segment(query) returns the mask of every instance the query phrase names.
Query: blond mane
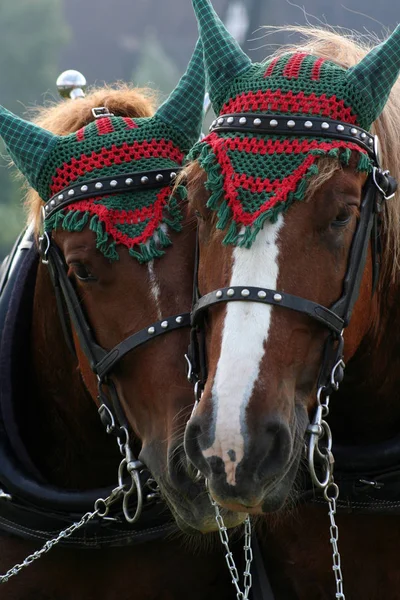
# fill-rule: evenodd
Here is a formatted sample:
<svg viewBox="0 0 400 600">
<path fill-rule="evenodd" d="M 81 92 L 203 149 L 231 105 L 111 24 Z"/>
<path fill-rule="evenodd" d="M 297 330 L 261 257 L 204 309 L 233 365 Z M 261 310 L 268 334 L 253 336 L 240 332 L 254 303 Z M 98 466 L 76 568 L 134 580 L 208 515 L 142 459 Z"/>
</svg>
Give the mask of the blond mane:
<svg viewBox="0 0 400 600">
<path fill-rule="evenodd" d="M 107 86 L 90 89 L 85 98 L 74 100 L 61 101 L 50 106 L 40 108 L 35 111 L 34 122 L 55 134 L 64 135 L 74 132 L 93 121 L 92 108 L 104 106 L 108 108 L 110 112 L 118 116 L 127 116 L 135 118 L 148 117 L 154 114 L 156 99 L 155 93 L 149 89 L 136 88 L 127 84 L 121 83 L 114 87 Z M 36 232 L 38 227 L 38 219 L 43 202 L 35 190 L 28 188 L 26 195 L 26 203 L 29 223 L 33 222 Z"/>
</svg>

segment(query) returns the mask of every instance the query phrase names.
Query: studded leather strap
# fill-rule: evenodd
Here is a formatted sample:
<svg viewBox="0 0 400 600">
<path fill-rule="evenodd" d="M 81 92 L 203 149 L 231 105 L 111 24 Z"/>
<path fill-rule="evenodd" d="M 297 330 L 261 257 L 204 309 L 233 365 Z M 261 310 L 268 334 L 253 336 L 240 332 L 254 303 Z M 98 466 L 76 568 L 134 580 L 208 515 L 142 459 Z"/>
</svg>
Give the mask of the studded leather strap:
<svg viewBox="0 0 400 600">
<path fill-rule="evenodd" d="M 138 173 L 128 173 L 123 176 L 100 178 L 75 185 L 69 186 L 51 198 L 44 206 L 45 218 L 49 218 L 55 213 L 69 205 L 86 198 L 131 192 L 134 190 L 143 190 L 151 188 L 164 187 L 171 184 L 182 169 L 178 167 L 171 169 L 154 170 Z"/>
<path fill-rule="evenodd" d="M 334 138 L 352 142 L 357 144 L 365 150 L 374 158 L 378 159 L 378 150 L 375 136 L 359 127 L 338 121 L 320 117 L 314 117 L 294 116 L 290 118 L 286 115 L 279 116 L 275 113 L 243 113 L 239 114 L 230 114 L 222 115 L 213 122 L 210 127 L 210 132 L 245 132 L 286 136 L 290 135 Z"/>
</svg>

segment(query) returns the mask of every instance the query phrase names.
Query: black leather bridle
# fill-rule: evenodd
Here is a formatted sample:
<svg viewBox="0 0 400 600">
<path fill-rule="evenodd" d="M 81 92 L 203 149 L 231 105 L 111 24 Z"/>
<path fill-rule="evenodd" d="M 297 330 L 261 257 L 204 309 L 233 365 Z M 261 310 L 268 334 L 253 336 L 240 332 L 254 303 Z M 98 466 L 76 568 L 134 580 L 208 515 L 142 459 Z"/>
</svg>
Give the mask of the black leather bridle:
<svg viewBox="0 0 400 600">
<path fill-rule="evenodd" d="M 60 250 L 55 243 L 50 233 L 45 230 L 46 219 L 73 203 L 88 197 L 92 198 L 100 195 L 131 192 L 135 190 L 141 190 L 168 186 L 174 181 L 180 168 L 176 168 L 121 175 L 117 177 L 99 178 L 66 188 L 48 200 L 42 211 L 41 234 L 39 238 L 39 250 L 43 263 L 47 264 L 55 293 L 58 310 L 64 334 L 69 347 L 75 355 L 71 324 L 75 331 L 81 348 L 88 360 L 91 369 L 98 379 L 99 413 L 102 422 L 108 433 L 116 437 L 120 446 L 126 444 L 130 428 L 113 382 L 112 377 L 116 365 L 131 351 L 161 335 L 190 325 L 190 313 L 182 313 L 156 322 L 128 337 L 108 351 L 97 343 L 94 332 L 88 322 L 75 289 L 67 274 L 67 266 Z M 143 466 L 138 460 L 131 460 L 131 466 L 139 470 Z M 68 312 L 69 322 L 66 316 Z"/>
<path fill-rule="evenodd" d="M 374 165 L 366 183 L 360 211 L 360 218 L 353 238 L 341 297 L 329 308 L 297 296 L 278 291 L 244 285 L 218 289 L 201 297 L 198 284 L 199 254 L 199 243 L 197 239 L 197 245 L 191 319 L 191 341 L 188 352 L 189 378 L 195 386 L 196 401 L 199 400 L 207 378 L 207 363 L 204 319 L 209 309 L 218 304 L 235 301 L 249 301 L 288 308 L 303 313 L 317 321 L 329 330 L 318 380 L 318 388 L 326 396 L 337 390 L 344 376 L 343 345 L 343 331 L 349 323 L 359 291 L 366 260 L 369 242 L 372 237 L 373 271 L 373 292 L 376 287 L 379 275 L 380 253 L 380 221 L 383 203 L 394 195 L 397 185 L 396 180 L 380 168 L 379 143 L 377 137 L 359 127 L 330 119 L 315 117 L 294 116 L 290 118 L 273 114 L 253 114 L 246 113 L 224 115 L 215 120 L 210 127 L 210 132 L 241 132 L 273 135 L 326 137 L 355 143 L 367 152 Z"/>
</svg>

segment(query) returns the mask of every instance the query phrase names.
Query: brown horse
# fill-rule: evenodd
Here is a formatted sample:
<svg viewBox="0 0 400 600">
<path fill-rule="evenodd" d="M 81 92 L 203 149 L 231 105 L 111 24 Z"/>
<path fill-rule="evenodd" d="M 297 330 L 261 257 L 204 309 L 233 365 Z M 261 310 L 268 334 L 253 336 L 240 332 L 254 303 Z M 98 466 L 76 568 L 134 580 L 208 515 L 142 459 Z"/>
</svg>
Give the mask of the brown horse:
<svg viewBox="0 0 400 600">
<path fill-rule="evenodd" d="M 306 30 L 310 41 L 302 47 L 285 49 L 263 65 L 253 65 L 234 44 L 206 0 L 192 0 L 197 13 L 217 120 L 213 123 L 210 134 L 192 155 L 199 159 L 187 168 L 189 201 L 199 220 L 199 253 L 193 321 L 195 328 L 191 355 L 198 388 L 205 389 L 186 430 L 186 450 L 191 461 L 208 479 L 210 492 L 223 507 L 264 515 L 265 555 L 277 599 L 327 599 L 335 596 L 331 565 L 334 560 L 337 598 L 343 598 L 341 566 L 347 598 L 399 598 L 400 572 L 395 558 L 400 536 L 399 510 L 398 435 L 400 421 L 398 397 L 399 293 L 399 200 L 387 198 L 395 188 L 394 181 L 377 169 L 369 125 L 382 142 L 381 162 L 397 179 L 400 175 L 399 149 L 400 93 L 397 58 L 379 109 L 371 112 L 371 122 L 362 118 L 362 109 L 350 113 L 357 94 L 368 103 L 374 94 L 368 86 L 385 86 L 385 65 L 362 79 L 364 88 L 352 88 L 352 99 L 342 96 L 354 73 L 398 42 L 399 29 L 363 62 L 367 48 L 331 31 Z M 357 145 L 349 147 L 344 161 L 331 145 L 345 141 L 340 135 L 346 131 L 366 145 L 361 154 L 370 156 L 375 165 L 364 169 Z M 341 389 L 331 399 L 329 420 L 332 436 L 326 422 L 330 395 L 343 379 L 343 358 L 347 365 Z M 308 179 L 295 179 L 294 169 L 313 164 Z M 336 494 L 333 474 L 340 485 L 342 513 L 335 515 Z M 326 69 L 333 69 L 327 77 L 333 90 L 322 85 Z M 304 152 L 312 137 L 316 154 Z M 305 439 L 308 443 L 308 460 L 302 460 Z M 329 502 L 331 526 L 330 534 L 326 498 Z M 339 556 L 336 523 L 340 531 Z M 342 76 L 343 88 L 334 87 Z M 332 474 L 334 455 L 338 461 Z"/>
<path fill-rule="evenodd" d="M 131 450 L 150 470 L 161 491 L 151 482 L 143 488 L 144 508 L 138 524 L 126 526 L 120 509 L 109 513 L 105 520 L 94 519 L 81 537 L 71 536 L 71 548 L 59 546 L 1 586 L 1 597 L 11 600 L 39 599 L 78 600 L 122 598 L 180 600 L 186 598 L 232 598 L 231 583 L 220 546 L 214 549 L 208 537 L 207 548 L 181 534 L 158 497 L 161 492 L 179 525 L 185 532 L 214 530 L 214 513 L 202 484 L 194 482 L 182 457 L 183 430 L 192 408 L 192 390 L 187 381 L 182 359 L 188 345 L 188 328 L 174 328 L 170 322 L 171 331 L 126 354 L 112 375 L 131 429 Z M 83 511 L 92 511 L 99 488 L 105 497 L 117 484 L 121 457 L 114 437 L 106 435 L 97 413 L 99 391 L 97 377 L 93 372 L 73 321 L 72 353 L 68 347 L 69 320 L 63 329 L 55 291 L 46 265 L 40 262 L 34 246 L 22 263 L 17 280 L 27 286 L 22 295 L 12 295 L 2 337 L 2 369 L 10 373 L 10 390 L 2 381 L 2 426 L 8 431 L 7 466 L 2 465 L 0 502 L 8 507 L 7 519 L 1 511 L 1 527 L 7 531 L 0 539 L 0 571 L 1 575 L 63 529 L 80 519 Z M 135 332 L 161 326 L 172 315 L 182 315 L 190 309 L 195 240 L 194 219 L 186 213 L 186 204 L 181 200 L 182 232 L 170 231 L 172 245 L 161 258 L 140 265 L 123 245 L 118 247 L 119 260 L 111 263 L 96 247 L 96 234 L 88 227 L 72 232 L 58 228 L 52 237 L 61 252 L 68 274 L 98 344 L 109 350 Z M 62 136 L 78 131 L 82 137 L 95 119 L 92 109 L 103 106 L 116 117 L 125 118 L 130 127 L 153 114 L 154 95 L 148 91 L 123 86 L 119 89 L 97 89 L 82 99 L 63 102 L 42 111 L 37 123 L 47 130 Z M 29 220 L 37 237 L 43 202 L 36 191 L 28 191 Z M 25 512 L 34 519 L 34 526 L 25 520 Z M 130 476 L 126 469 L 120 474 L 123 480 Z M 231 525 L 244 517 L 233 515 Z M 12 399 L 10 407 L 5 397 L 10 392 Z M 135 500 L 127 513 L 135 513 Z M 11 340 L 11 319 L 15 322 Z M 200 87 L 200 114 L 203 98 Z M 19 539 L 13 533 L 29 539 Z"/>
</svg>

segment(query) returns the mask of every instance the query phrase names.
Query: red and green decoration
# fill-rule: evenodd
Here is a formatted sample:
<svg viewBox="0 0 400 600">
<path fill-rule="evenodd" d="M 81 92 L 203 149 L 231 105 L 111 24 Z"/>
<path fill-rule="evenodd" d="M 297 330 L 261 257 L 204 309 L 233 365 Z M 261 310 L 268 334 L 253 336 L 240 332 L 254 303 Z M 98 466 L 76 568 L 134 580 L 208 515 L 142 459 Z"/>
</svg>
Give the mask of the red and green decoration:
<svg viewBox="0 0 400 600">
<path fill-rule="evenodd" d="M 297 116 L 324 117 L 355 125 L 368 130 L 381 113 L 400 71 L 400 25 L 387 40 L 371 50 L 359 64 L 347 70 L 329 60 L 301 52 L 287 53 L 262 64 L 253 64 L 229 33 L 215 12 L 209 0 L 192 0 L 199 26 L 200 38 L 203 44 L 206 75 L 210 95 L 216 115 L 265 113 L 293 118 Z M 193 160 L 197 159 L 208 176 L 206 186 L 211 194 L 207 205 L 218 213 L 217 227 L 227 232 L 223 243 L 250 247 L 259 231 L 266 221 L 275 221 L 279 214 L 287 210 L 294 201 L 304 199 L 309 178 L 318 173 L 317 159 L 324 156 L 338 159 L 347 166 L 353 152 L 359 155 L 358 170 L 368 172 L 372 167 L 366 151 L 356 144 L 324 137 L 321 130 L 315 138 L 308 136 L 280 135 L 218 131 L 211 133 L 193 148 L 189 156 Z"/>
<path fill-rule="evenodd" d="M 14 162 L 44 202 L 70 186 L 110 177 L 120 178 L 132 174 L 181 167 L 188 151 L 198 139 L 201 132 L 205 86 L 202 46 L 199 41 L 187 71 L 174 91 L 153 117 L 136 119 L 105 115 L 76 132 L 65 136 L 57 136 L 0 108 L 0 133 Z M 146 262 L 163 255 L 170 242 L 169 231 L 180 231 L 182 216 L 179 198 L 185 198 L 186 189 L 179 185 L 173 196 L 171 185 L 165 187 L 110 194 L 81 200 L 69 205 L 45 220 L 45 227 L 48 231 L 59 228 L 69 231 L 79 231 L 88 226 L 96 233 L 97 247 L 109 260 L 118 260 L 118 244 L 126 246 L 132 256 L 141 262 Z"/>
</svg>

